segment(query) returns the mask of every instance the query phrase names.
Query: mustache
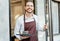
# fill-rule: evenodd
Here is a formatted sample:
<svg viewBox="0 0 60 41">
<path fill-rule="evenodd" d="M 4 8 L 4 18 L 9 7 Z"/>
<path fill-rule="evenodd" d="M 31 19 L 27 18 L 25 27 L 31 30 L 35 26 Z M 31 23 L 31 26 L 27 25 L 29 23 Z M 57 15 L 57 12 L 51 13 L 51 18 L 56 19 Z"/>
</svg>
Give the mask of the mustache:
<svg viewBox="0 0 60 41">
<path fill-rule="evenodd" d="M 27 10 L 31 9 L 31 10 L 33 9 L 29 8 Z"/>
</svg>

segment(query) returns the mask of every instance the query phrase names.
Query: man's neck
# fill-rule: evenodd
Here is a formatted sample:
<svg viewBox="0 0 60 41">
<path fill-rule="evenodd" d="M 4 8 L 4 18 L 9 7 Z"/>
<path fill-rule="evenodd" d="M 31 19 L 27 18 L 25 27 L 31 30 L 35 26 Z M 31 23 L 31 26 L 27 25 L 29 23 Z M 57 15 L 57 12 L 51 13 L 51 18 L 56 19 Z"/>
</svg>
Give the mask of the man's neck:
<svg viewBox="0 0 60 41">
<path fill-rule="evenodd" d="M 25 16 L 28 17 L 32 17 L 33 15 L 33 11 L 32 13 L 28 13 L 26 12 Z"/>
</svg>

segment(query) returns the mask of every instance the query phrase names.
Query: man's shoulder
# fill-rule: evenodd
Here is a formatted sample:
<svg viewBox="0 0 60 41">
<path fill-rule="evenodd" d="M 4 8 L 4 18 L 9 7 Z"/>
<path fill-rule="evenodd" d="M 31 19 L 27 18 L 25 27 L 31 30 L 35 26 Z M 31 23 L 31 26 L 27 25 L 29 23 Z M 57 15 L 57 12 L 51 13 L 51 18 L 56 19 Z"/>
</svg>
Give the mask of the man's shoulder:
<svg viewBox="0 0 60 41">
<path fill-rule="evenodd" d="M 37 18 L 38 16 L 34 14 L 34 17 Z"/>
<path fill-rule="evenodd" d="M 23 18 L 24 15 L 22 15 L 17 18 Z"/>
<path fill-rule="evenodd" d="M 17 20 L 22 20 L 24 15 L 22 15 L 18 17 Z"/>
</svg>

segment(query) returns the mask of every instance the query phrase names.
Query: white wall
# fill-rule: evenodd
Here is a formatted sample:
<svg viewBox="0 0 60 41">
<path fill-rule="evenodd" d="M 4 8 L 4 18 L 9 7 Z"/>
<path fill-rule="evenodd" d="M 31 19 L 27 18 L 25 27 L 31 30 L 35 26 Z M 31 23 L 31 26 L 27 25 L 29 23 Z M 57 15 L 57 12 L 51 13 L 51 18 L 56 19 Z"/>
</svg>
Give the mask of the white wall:
<svg viewBox="0 0 60 41">
<path fill-rule="evenodd" d="M 0 0 L 0 41 L 9 41 L 9 0 Z"/>
<path fill-rule="evenodd" d="M 39 20 L 38 20 L 42 28 L 44 26 L 45 22 L 45 13 L 44 8 L 45 10 L 44 4 L 44 0 L 35 0 L 35 11 L 39 18 Z M 45 32 L 43 32 L 39 31 L 38 34 L 38 41 L 45 41 Z"/>
<path fill-rule="evenodd" d="M 45 13 L 44 8 L 45 10 L 44 4 L 44 0 L 36 0 L 35 2 L 36 4 L 34 5 L 36 5 L 35 10 L 36 14 L 39 16 L 39 21 L 41 24 L 42 27 L 45 23 Z"/>
</svg>

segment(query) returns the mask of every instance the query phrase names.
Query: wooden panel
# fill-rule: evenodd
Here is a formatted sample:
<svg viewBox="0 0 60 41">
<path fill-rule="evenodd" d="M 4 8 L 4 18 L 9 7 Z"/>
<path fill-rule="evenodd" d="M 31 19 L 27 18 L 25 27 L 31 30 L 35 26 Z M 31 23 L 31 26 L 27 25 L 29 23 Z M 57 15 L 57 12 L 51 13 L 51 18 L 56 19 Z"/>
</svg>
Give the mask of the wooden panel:
<svg viewBox="0 0 60 41">
<path fill-rule="evenodd" d="M 17 3 L 23 1 L 21 0 L 10 0 L 10 3 Z"/>
<path fill-rule="evenodd" d="M 13 6 L 12 9 L 11 17 L 13 28 L 15 25 L 14 26 L 15 22 L 15 21 L 17 18 L 18 17 L 21 15 L 22 15 L 22 6 Z"/>
<path fill-rule="evenodd" d="M 14 35 L 14 30 L 16 19 L 23 14 L 23 7 L 22 2 L 18 3 L 11 4 L 11 35 L 14 36 L 13 33 Z"/>
<path fill-rule="evenodd" d="M 20 16 L 22 13 L 22 6 L 15 6 L 14 9 L 14 16 L 15 20 L 17 15 Z"/>
</svg>

